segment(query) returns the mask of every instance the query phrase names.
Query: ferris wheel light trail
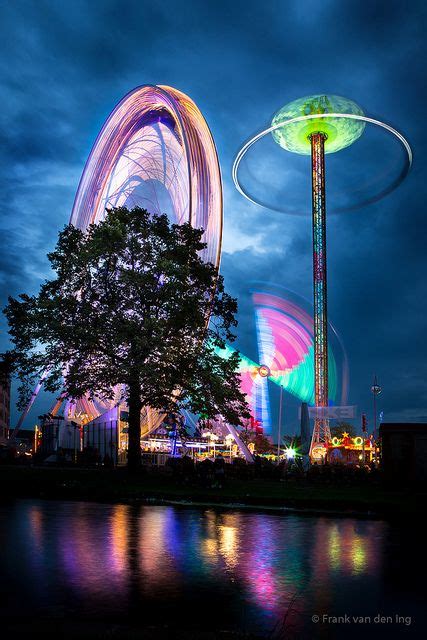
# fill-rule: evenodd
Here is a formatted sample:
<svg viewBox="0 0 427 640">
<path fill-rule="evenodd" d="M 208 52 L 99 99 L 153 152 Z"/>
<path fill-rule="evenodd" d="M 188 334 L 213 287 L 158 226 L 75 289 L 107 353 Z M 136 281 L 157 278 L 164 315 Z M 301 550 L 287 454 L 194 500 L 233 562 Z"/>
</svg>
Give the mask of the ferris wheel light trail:
<svg viewBox="0 0 427 640">
<path fill-rule="evenodd" d="M 203 238 L 207 245 L 202 258 L 219 266 L 222 230 L 222 188 L 218 159 L 211 133 L 203 116 L 193 101 L 183 93 L 171 87 L 144 85 L 129 92 L 116 106 L 101 129 L 86 163 L 76 195 L 70 221 L 75 226 L 84 230 L 103 219 L 107 208 L 121 206 L 142 206 L 152 213 L 167 213 L 171 220 L 179 224 L 189 222 L 195 227 L 206 230 Z M 74 405 L 72 410 L 96 417 L 121 400 L 121 389 L 117 388 L 111 403 L 83 398 Z M 146 425 L 150 431 L 156 425 L 157 421 L 147 408 Z"/>
<path fill-rule="evenodd" d="M 311 156 L 312 194 L 313 270 L 314 332 L 314 382 L 316 407 L 327 407 L 329 403 L 329 392 L 327 294 L 327 286 L 325 154 L 334 153 L 351 145 L 362 136 L 366 123 L 373 124 L 384 129 L 396 137 L 405 150 L 406 163 L 397 180 L 376 196 L 367 200 L 363 204 L 376 200 L 393 190 L 405 177 L 412 164 L 412 153 L 410 145 L 400 133 L 387 124 L 364 115 L 360 107 L 352 101 L 339 96 L 314 95 L 296 100 L 286 105 L 275 114 L 271 126 L 258 133 L 243 146 L 238 153 L 233 164 L 232 175 L 235 186 L 241 194 L 253 203 L 264 205 L 251 196 L 243 187 L 239 179 L 238 171 L 241 162 L 249 149 L 258 141 L 270 133 L 276 143 L 289 152 Z M 323 457 L 326 453 L 326 446 L 331 439 L 328 419 L 321 417 L 315 419 L 310 451 L 312 461 Z"/>
<path fill-rule="evenodd" d="M 124 206 L 128 207 L 143 206 L 151 213 L 168 213 L 172 220 L 178 223 L 189 222 L 196 228 L 203 228 L 205 232 L 203 239 L 208 245 L 203 253 L 204 259 L 218 266 L 221 252 L 222 222 L 222 188 L 219 164 L 215 145 L 209 128 L 202 114 L 194 102 L 182 92 L 169 86 L 143 85 L 129 92 L 115 107 L 101 129 L 88 158 L 77 191 L 71 216 L 70 223 L 82 229 L 103 219 L 106 208 Z"/>
<path fill-rule="evenodd" d="M 130 208 L 141 206 L 153 214 L 166 213 L 172 221 L 179 224 L 189 222 L 196 228 L 203 228 L 206 247 L 202 252 L 203 259 L 219 268 L 222 233 L 222 184 L 216 148 L 209 128 L 200 110 L 188 96 L 171 86 L 143 85 L 126 94 L 113 110 L 101 129 L 86 163 L 76 195 L 70 221 L 75 226 L 84 230 L 103 219 L 107 208 L 123 206 Z M 72 410 L 96 417 L 121 400 L 122 391 L 119 385 L 112 401 L 106 402 L 84 398 L 77 401 Z M 146 408 L 145 426 L 148 432 L 157 426 L 158 420 L 153 411 Z"/>
<path fill-rule="evenodd" d="M 206 247 L 201 253 L 202 259 L 219 267 L 221 248 L 223 216 L 222 187 L 220 168 L 214 140 L 203 114 L 189 97 L 177 89 L 168 86 L 144 85 L 134 89 L 124 96 L 109 115 L 95 141 L 84 168 L 78 187 L 69 223 L 82 230 L 103 220 L 107 209 L 122 206 L 132 209 L 137 206 L 147 209 L 152 214 L 167 214 L 171 221 L 178 224 L 189 222 L 196 228 L 203 228 Z M 113 397 L 108 399 L 84 397 L 73 403 L 68 402 L 64 413 L 69 417 L 84 415 L 91 421 L 122 402 L 122 386 L 118 385 L 114 390 Z M 158 414 L 147 408 L 142 421 L 147 433 L 158 426 Z M 36 396 L 41 385 L 34 390 Z"/>
</svg>

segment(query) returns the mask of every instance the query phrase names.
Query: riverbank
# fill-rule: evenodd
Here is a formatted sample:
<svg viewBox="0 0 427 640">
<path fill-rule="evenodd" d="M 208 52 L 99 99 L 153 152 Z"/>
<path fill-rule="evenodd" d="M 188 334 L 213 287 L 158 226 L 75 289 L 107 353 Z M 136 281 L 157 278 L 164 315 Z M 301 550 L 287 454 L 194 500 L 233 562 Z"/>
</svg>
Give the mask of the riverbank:
<svg viewBox="0 0 427 640">
<path fill-rule="evenodd" d="M 79 621 L 37 620 L 30 623 L 18 622 L 8 625 L 5 629 L 8 633 L 10 638 L 28 638 L 38 634 L 46 640 L 56 640 L 60 638 L 64 640 L 132 640 L 179 640 L 268 640 L 271 636 L 250 634 L 228 631 L 200 631 L 192 629 L 181 630 L 164 626 L 147 628 L 134 625 L 114 624 L 91 620 Z"/>
<path fill-rule="evenodd" d="M 225 477 L 221 486 L 214 482 L 209 487 L 194 478 L 178 477 L 164 469 L 143 470 L 137 474 L 128 474 L 125 469 L 99 469 L 53 468 L 22 466 L 0 466 L 0 483 L 3 488 L 2 500 L 17 497 L 106 502 L 191 504 L 195 506 L 217 505 L 223 507 L 307 511 L 311 513 L 324 513 L 373 517 L 398 518 L 417 515 L 427 498 L 426 491 L 396 490 L 388 489 L 377 483 L 349 484 L 330 484 L 299 479 L 287 480 L 278 479 Z"/>
</svg>

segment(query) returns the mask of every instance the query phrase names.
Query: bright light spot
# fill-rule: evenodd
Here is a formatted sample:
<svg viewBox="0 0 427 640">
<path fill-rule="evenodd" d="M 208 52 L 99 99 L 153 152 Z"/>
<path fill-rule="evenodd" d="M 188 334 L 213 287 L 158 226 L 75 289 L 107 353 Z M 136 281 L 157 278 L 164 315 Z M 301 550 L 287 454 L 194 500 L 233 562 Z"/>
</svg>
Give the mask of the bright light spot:
<svg viewBox="0 0 427 640">
<path fill-rule="evenodd" d="M 291 460 L 295 459 L 296 455 L 296 451 L 294 448 L 290 447 L 285 449 L 285 455 L 287 459 L 287 460 Z"/>
<path fill-rule="evenodd" d="M 262 365 L 258 368 L 258 372 L 261 377 L 267 377 L 271 375 L 271 373 L 269 367 L 266 365 Z"/>
</svg>

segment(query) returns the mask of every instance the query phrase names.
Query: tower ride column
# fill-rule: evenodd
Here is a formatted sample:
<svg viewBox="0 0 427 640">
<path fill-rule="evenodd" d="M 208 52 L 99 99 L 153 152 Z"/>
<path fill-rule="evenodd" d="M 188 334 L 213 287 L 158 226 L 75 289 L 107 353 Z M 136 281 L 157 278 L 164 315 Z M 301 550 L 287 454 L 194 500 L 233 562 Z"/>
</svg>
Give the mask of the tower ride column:
<svg viewBox="0 0 427 640">
<path fill-rule="evenodd" d="M 326 212 L 325 189 L 325 142 L 327 135 L 321 132 L 314 132 L 309 137 L 311 145 L 312 179 L 312 219 L 313 241 L 313 279 L 314 301 L 314 367 L 315 389 L 315 407 L 328 407 L 328 332 L 327 309 L 327 278 L 326 255 Z M 316 444 L 323 445 L 330 440 L 330 431 L 327 417 L 317 416 L 315 420 L 310 452 Z"/>
</svg>

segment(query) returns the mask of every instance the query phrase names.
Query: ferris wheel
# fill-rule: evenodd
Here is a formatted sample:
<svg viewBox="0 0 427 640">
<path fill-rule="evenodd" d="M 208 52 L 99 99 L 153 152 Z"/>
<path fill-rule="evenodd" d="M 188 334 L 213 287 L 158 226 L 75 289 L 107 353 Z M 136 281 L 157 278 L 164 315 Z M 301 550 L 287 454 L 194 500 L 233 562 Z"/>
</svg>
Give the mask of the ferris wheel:
<svg viewBox="0 0 427 640">
<path fill-rule="evenodd" d="M 206 247 L 202 252 L 203 259 L 219 267 L 222 229 L 222 190 L 219 163 L 213 139 L 205 119 L 193 101 L 183 93 L 171 87 L 144 85 L 133 90 L 122 99 L 108 118 L 97 138 L 85 166 L 76 195 L 70 221 L 75 226 L 84 230 L 90 225 L 100 222 L 109 208 L 124 206 L 130 209 L 138 205 L 153 214 L 167 214 L 171 221 L 178 224 L 189 222 L 196 228 L 203 228 Z M 117 387 L 111 400 L 81 398 L 67 408 L 73 412 L 81 412 L 94 418 L 104 413 L 121 401 L 123 388 Z M 162 417 L 155 411 L 145 407 L 142 414 L 142 425 L 146 433 L 157 427 Z"/>
<path fill-rule="evenodd" d="M 223 220 L 222 187 L 220 169 L 214 141 L 204 117 L 194 102 L 186 94 L 167 86 L 145 85 L 136 88 L 123 97 L 106 120 L 94 144 L 82 173 L 69 223 L 83 230 L 103 220 L 107 209 L 120 206 L 145 208 L 152 214 L 167 214 L 172 222 L 180 224 L 188 222 L 196 228 L 204 228 L 203 242 L 207 244 L 201 253 L 203 259 L 219 268 Z M 118 386 L 109 400 L 82 398 L 72 402 L 67 400 L 65 412 L 70 419 L 91 421 L 121 403 L 123 388 Z M 157 413 L 147 408 L 142 413 L 142 427 L 147 432 L 158 426 L 161 419 Z M 41 387 L 42 379 L 14 430 L 18 431 Z M 56 402 L 53 412 L 60 410 Z"/>
</svg>

